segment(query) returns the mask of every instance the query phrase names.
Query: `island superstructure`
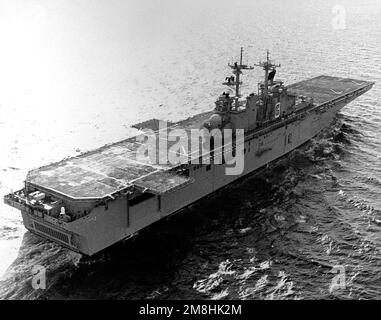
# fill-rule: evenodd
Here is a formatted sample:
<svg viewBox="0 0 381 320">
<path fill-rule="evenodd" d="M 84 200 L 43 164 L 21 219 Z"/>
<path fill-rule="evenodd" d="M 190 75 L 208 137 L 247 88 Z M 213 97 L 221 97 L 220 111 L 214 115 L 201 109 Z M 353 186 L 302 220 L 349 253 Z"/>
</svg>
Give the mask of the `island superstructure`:
<svg viewBox="0 0 381 320">
<path fill-rule="evenodd" d="M 208 130 L 229 128 L 245 130 L 242 156 L 245 164 L 241 175 L 225 175 L 229 163 L 213 164 L 193 164 L 191 155 L 188 163 L 178 165 L 137 161 L 136 154 L 141 142 L 135 136 L 71 158 L 30 171 L 27 175 L 23 189 L 4 196 L 4 202 L 21 211 L 25 227 L 33 233 L 56 242 L 72 250 L 88 255 L 92 255 L 124 239 L 129 238 L 148 226 L 175 213 L 220 189 L 284 156 L 305 143 L 331 124 L 339 110 L 359 96 L 371 89 L 373 82 L 322 75 L 287 86 L 281 81 L 275 81 L 276 69 L 281 66 L 271 61 L 268 53 L 265 61 L 251 66 L 242 63 L 242 50 L 237 62 L 229 64 L 233 74 L 224 80 L 228 90 L 217 98 L 214 110 L 196 115 L 188 119 L 171 124 L 168 129 L 182 129 L 186 131 L 201 127 Z M 243 98 L 241 91 L 243 71 L 250 71 L 255 67 L 263 68 L 265 76 L 252 93 Z M 134 127 L 159 131 L 158 120 L 152 119 Z"/>
</svg>

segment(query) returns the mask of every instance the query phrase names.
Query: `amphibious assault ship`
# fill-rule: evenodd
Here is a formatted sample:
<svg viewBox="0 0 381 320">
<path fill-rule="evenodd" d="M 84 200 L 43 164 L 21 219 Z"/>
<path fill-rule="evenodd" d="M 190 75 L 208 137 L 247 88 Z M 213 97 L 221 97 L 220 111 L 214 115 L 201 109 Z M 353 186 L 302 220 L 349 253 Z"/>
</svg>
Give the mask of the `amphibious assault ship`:
<svg viewBox="0 0 381 320">
<path fill-rule="evenodd" d="M 242 63 L 242 50 L 237 62 L 228 64 L 233 74 L 223 82 L 230 89 L 218 97 L 214 110 L 196 115 L 186 120 L 170 124 L 167 130 L 180 129 L 188 132 L 194 128 L 204 128 L 208 130 L 228 128 L 244 130 L 243 146 L 240 150 L 244 159 L 244 169 L 240 175 L 227 175 L 225 169 L 231 165 L 227 160 L 217 164 L 195 164 L 202 154 L 187 154 L 187 162 L 179 164 L 145 162 L 135 156 L 142 143 L 139 135 L 29 172 L 23 189 L 5 196 L 4 202 L 21 211 L 25 228 L 44 238 L 52 240 L 72 250 L 88 255 L 92 255 L 122 240 L 132 236 L 153 223 L 180 211 L 185 207 L 284 156 L 305 143 L 331 124 L 337 112 L 354 99 L 371 89 L 372 82 L 322 75 L 286 86 L 283 82 L 275 80 L 276 70 L 280 66 L 271 61 L 267 51 L 267 59 L 253 66 Z M 255 67 L 264 68 L 264 80 L 260 82 L 254 92 L 245 97 L 241 96 L 242 72 Z M 134 127 L 160 132 L 159 120 L 153 119 Z M 231 148 L 233 153 L 238 151 L 232 143 L 221 148 Z M 167 141 L 167 151 L 174 142 Z M 217 152 L 212 146 L 211 157 Z"/>
</svg>

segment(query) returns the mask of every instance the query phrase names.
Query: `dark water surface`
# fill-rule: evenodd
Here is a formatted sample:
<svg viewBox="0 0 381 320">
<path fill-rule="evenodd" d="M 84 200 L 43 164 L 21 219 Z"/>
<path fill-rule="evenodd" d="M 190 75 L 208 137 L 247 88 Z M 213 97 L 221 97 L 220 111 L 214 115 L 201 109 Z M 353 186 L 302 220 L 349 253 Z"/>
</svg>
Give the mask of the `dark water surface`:
<svg viewBox="0 0 381 320">
<path fill-rule="evenodd" d="M 178 120 L 211 109 L 216 95 L 223 89 L 219 83 L 227 74 L 226 61 L 237 55 L 240 46 L 246 47 L 247 58 L 254 63 L 263 58 L 267 47 L 271 50 L 273 58 L 282 63 L 277 76 L 288 83 L 323 74 L 357 78 L 377 82 L 373 89 L 344 108 L 333 125 L 318 137 L 271 168 L 236 184 L 165 222 L 159 222 L 130 241 L 119 244 L 91 258 L 86 258 L 25 232 L 19 212 L 0 204 L 1 299 L 111 299 L 179 299 L 183 298 L 220 299 L 379 299 L 381 295 L 381 108 L 381 18 L 381 3 L 376 0 L 342 0 L 341 5 L 346 9 L 346 30 L 335 30 L 332 25 L 334 1 L 233 1 L 179 1 L 145 2 L 131 1 L 33 1 L 21 1 L 0 1 L 2 22 L 11 26 L 13 34 L 0 33 L 5 48 L 0 56 L 1 77 L 0 112 L 0 196 L 21 186 L 27 170 L 134 134 L 131 124 L 154 117 L 171 120 Z M 34 291 L 31 286 L 31 270 L 35 264 L 47 267 L 47 291 Z M 331 291 L 333 266 L 344 266 L 346 279 L 346 289 Z M 256 70 L 246 77 L 245 92 L 253 91 L 261 70 Z"/>
</svg>

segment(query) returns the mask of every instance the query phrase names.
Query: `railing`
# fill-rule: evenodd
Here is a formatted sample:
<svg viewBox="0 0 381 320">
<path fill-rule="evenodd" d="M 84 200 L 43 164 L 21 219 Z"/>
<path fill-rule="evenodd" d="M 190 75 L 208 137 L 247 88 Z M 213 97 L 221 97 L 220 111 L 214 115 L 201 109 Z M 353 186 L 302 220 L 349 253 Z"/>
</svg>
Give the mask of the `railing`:
<svg viewBox="0 0 381 320">
<path fill-rule="evenodd" d="M 4 197 L 4 203 L 10 206 L 19 210 L 27 213 L 33 217 L 37 217 L 57 226 L 64 227 L 66 226 L 68 222 L 58 218 L 53 217 L 49 212 L 49 211 L 45 209 L 43 205 L 39 204 L 32 204 L 27 197 L 19 195 L 23 193 L 23 189 L 14 193 L 9 194 Z"/>
<path fill-rule="evenodd" d="M 22 210 L 27 210 L 29 207 L 25 199 L 16 194 L 21 192 L 21 190 L 17 192 L 9 194 L 5 196 L 4 197 L 4 203 L 9 205 L 17 209 Z"/>
</svg>

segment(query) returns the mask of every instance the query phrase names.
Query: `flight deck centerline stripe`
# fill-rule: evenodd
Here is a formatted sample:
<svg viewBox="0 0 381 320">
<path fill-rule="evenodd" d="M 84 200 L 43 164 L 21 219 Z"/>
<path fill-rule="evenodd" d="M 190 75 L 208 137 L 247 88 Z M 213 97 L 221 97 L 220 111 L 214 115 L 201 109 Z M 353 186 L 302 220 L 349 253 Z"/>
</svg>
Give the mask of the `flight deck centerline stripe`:
<svg viewBox="0 0 381 320">
<path fill-rule="evenodd" d="M 342 92 L 344 91 L 338 92 L 332 89 L 329 89 L 336 94 L 340 95 L 344 93 Z"/>
</svg>

